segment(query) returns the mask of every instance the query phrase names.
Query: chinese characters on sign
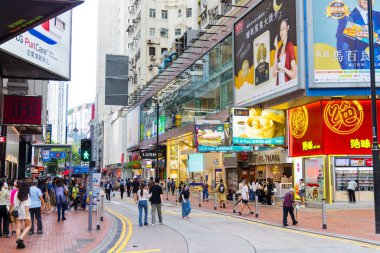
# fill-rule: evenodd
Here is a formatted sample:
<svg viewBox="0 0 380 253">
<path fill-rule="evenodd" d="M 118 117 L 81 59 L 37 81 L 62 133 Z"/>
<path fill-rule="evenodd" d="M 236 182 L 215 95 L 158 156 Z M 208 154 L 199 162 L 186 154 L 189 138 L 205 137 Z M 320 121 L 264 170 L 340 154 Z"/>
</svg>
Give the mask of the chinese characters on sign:
<svg viewBox="0 0 380 253">
<path fill-rule="evenodd" d="M 314 141 L 304 141 L 303 143 L 302 141 L 302 146 L 303 150 L 309 150 L 320 149 L 321 147 L 321 145 L 316 145 L 312 142 Z"/>
<path fill-rule="evenodd" d="M 350 146 L 352 149 L 356 149 L 365 148 L 370 149 L 371 147 L 371 141 L 368 139 L 363 140 L 355 139 L 351 139 L 350 142 Z"/>
</svg>

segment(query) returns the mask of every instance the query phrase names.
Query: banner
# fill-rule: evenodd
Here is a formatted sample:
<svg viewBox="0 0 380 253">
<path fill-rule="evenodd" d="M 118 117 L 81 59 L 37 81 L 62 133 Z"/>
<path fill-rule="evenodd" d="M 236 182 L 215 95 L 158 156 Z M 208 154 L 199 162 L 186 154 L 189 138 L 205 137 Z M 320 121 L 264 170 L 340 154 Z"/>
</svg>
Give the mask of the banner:
<svg viewBox="0 0 380 253">
<path fill-rule="evenodd" d="M 229 123 L 219 123 L 217 124 L 213 124 L 195 125 L 195 143 L 196 147 L 200 148 L 203 147 L 207 147 L 228 146 L 229 144 Z"/>
<path fill-rule="evenodd" d="M 262 1 L 242 18 L 234 24 L 234 53 L 235 63 L 234 84 L 235 106 L 241 106 L 249 104 L 258 99 L 269 96 L 298 85 L 297 74 L 297 41 L 296 18 L 296 0 L 288 0 L 279 4 L 275 1 Z"/>
<path fill-rule="evenodd" d="M 45 143 L 47 144 L 51 144 L 52 130 L 52 124 L 48 124 L 47 123 L 46 128 Z"/>
<path fill-rule="evenodd" d="M 342 83 L 361 83 L 370 81 L 369 72 L 370 65 L 369 54 L 369 50 L 367 4 L 366 0 L 320 0 L 312 2 L 313 24 L 314 70 L 314 80 L 317 87 L 319 83 L 339 83 L 330 87 L 343 87 L 348 85 Z M 380 81 L 380 41 L 379 37 L 380 31 L 380 1 L 373 1 L 373 19 L 374 25 L 375 55 L 376 81 Z"/>
<path fill-rule="evenodd" d="M 243 108 L 233 108 L 231 117 L 233 130 L 232 131 L 232 144 L 247 144 L 260 145 L 264 144 L 281 145 L 285 144 L 285 112 L 282 110 L 267 109 L 253 108 L 249 109 Z"/>
<path fill-rule="evenodd" d="M 36 125 L 40 126 L 42 117 L 41 112 L 42 114 L 42 97 L 38 96 L 22 96 L 8 95 L 4 95 L 4 107 L 3 124 L 22 125 Z"/>
</svg>

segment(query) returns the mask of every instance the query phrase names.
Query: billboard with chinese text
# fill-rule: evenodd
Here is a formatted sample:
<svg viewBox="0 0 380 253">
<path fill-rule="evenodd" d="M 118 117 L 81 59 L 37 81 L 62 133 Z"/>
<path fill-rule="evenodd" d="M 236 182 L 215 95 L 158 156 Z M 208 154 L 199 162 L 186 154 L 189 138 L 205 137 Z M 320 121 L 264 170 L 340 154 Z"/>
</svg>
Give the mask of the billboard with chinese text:
<svg viewBox="0 0 380 253">
<path fill-rule="evenodd" d="M 310 54 L 313 55 L 311 65 L 314 65 L 314 80 L 311 80 L 314 86 L 339 87 L 361 86 L 368 85 L 362 82 L 369 82 L 369 70 L 370 66 L 369 53 L 368 25 L 367 8 L 367 1 L 361 0 L 320 0 L 318 1 L 309 1 L 311 10 L 308 12 L 312 13 L 313 32 L 311 34 L 313 37 L 313 45 L 310 45 Z M 380 1 L 374 1 L 373 12 L 375 49 L 375 57 L 376 79 L 380 82 Z"/>
<path fill-rule="evenodd" d="M 268 1 L 264 0 L 259 3 L 243 17 L 234 24 L 234 55 L 235 63 L 234 84 L 235 106 L 240 106 L 247 105 L 258 99 L 264 98 L 298 85 L 298 71 L 297 28 L 296 15 L 297 9 L 295 0 L 289 0 L 278 4 L 277 1 Z"/>
</svg>

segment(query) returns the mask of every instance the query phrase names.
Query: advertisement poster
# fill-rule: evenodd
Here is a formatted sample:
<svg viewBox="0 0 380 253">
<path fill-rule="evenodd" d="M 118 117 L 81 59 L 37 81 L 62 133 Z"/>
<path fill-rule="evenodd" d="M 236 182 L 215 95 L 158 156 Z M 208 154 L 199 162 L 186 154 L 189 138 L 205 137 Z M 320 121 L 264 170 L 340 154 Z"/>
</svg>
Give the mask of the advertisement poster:
<svg viewBox="0 0 380 253">
<path fill-rule="evenodd" d="M 221 146 L 227 146 L 229 145 L 228 141 L 229 135 L 229 124 L 227 123 L 225 124 L 214 124 L 196 125 L 195 128 L 195 143 L 198 148 L 204 146 L 214 147 Z"/>
<path fill-rule="evenodd" d="M 369 51 L 367 4 L 366 0 L 321 0 L 317 1 L 312 1 L 313 22 L 314 52 L 314 80 L 316 84 L 321 83 L 342 83 L 369 82 L 369 70 L 370 66 Z M 373 14 L 375 58 L 376 80 L 380 82 L 380 1 L 373 1 Z M 337 87 L 343 87 L 343 83 Z"/>
<path fill-rule="evenodd" d="M 243 108 L 232 108 L 232 115 L 233 136 L 232 140 L 233 144 L 248 144 L 259 145 L 264 144 L 283 145 L 285 141 L 285 112 L 282 110 L 267 109 L 253 108 L 249 109 Z"/>
<path fill-rule="evenodd" d="M 204 155 L 202 154 L 189 154 L 188 163 L 188 171 L 189 173 L 194 172 L 202 172 L 204 169 Z"/>
<path fill-rule="evenodd" d="M 300 199 L 300 179 L 303 179 L 303 162 L 302 158 L 293 158 L 293 164 L 295 173 L 294 174 L 294 183 L 295 195 L 295 199 Z"/>
<path fill-rule="evenodd" d="M 70 79 L 71 37 L 71 11 L 69 11 L 49 20 L 34 28 L 33 28 L 26 32 L 17 36 L 13 39 L 0 45 L 0 49 L 36 65 L 41 68 L 58 75 L 66 79 Z"/>
<path fill-rule="evenodd" d="M 297 59 L 296 0 L 289 0 L 287 1 L 262 1 L 234 25 L 234 39 L 235 75 L 234 79 L 235 83 L 235 105 L 240 106 L 247 105 L 255 100 L 269 96 L 297 85 L 297 67 L 298 63 Z"/>
<path fill-rule="evenodd" d="M 42 96 L 28 96 L 8 95 L 4 95 L 4 101 L 3 124 L 22 125 L 35 125 L 40 126 L 42 123 Z"/>
</svg>

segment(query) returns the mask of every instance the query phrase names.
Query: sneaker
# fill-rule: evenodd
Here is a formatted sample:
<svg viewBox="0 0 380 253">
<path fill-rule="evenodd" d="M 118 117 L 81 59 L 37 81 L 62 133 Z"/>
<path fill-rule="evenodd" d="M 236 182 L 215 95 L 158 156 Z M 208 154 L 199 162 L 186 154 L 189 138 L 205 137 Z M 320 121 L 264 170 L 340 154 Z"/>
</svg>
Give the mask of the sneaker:
<svg viewBox="0 0 380 253">
<path fill-rule="evenodd" d="M 11 237 L 7 234 L 4 234 L 3 237 L 4 238 L 8 238 Z"/>
<path fill-rule="evenodd" d="M 156 225 L 153 223 L 150 225 L 153 227 Z"/>
<path fill-rule="evenodd" d="M 67 220 L 65 219 L 67 218 L 62 218 L 63 221 Z"/>
<path fill-rule="evenodd" d="M 297 225 L 298 223 L 298 221 L 297 221 L 293 223 L 293 225 Z"/>
<path fill-rule="evenodd" d="M 25 248 L 25 244 L 24 244 L 23 240 L 19 239 L 16 241 L 17 245 L 16 248 L 21 249 L 21 248 Z"/>
<path fill-rule="evenodd" d="M 38 230 L 37 233 L 38 234 L 43 234 L 43 231 L 42 230 Z"/>
<path fill-rule="evenodd" d="M 12 231 L 12 235 L 15 235 L 16 233 L 16 231 Z"/>
<path fill-rule="evenodd" d="M 283 227 L 287 227 L 289 225 L 287 224 L 283 224 Z"/>
<path fill-rule="evenodd" d="M 144 223 L 145 226 L 148 226 L 148 223 Z"/>
<path fill-rule="evenodd" d="M 29 230 L 28 235 L 30 235 L 34 234 L 34 231 L 30 231 Z"/>
</svg>

